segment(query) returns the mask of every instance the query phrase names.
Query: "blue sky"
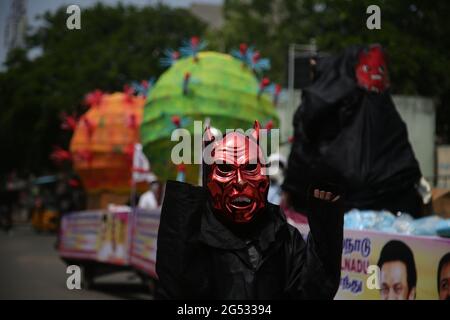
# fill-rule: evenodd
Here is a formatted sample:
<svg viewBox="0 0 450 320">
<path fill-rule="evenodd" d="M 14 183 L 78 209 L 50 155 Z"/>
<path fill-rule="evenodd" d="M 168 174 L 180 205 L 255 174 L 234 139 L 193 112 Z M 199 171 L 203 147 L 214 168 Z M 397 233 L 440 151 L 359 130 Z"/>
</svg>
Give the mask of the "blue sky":
<svg viewBox="0 0 450 320">
<path fill-rule="evenodd" d="M 87 0 L 27 0 L 27 17 L 28 23 L 32 28 L 37 26 L 39 22 L 35 17 L 49 10 L 52 11 L 62 6 L 67 6 L 73 4 L 80 6 L 81 11 L 85 8 L 93 5 L 98 2 L 106 4 L 114 5 L 120 2 L 127 4 L 132 4 L 138 6 L 153 5 L 159 2 L 172 6 L 181 7 L 188 7 L 192 3 L 200 3 L 221 4 L 224 0 L 143 0 L 103 0 L 99 1 Z M 5 22 L 9 14 L 12 0 L 0 0 L 0 63 L 3 63 L 6 54 L 6 50 L 4 43 Z"/>
</svg>

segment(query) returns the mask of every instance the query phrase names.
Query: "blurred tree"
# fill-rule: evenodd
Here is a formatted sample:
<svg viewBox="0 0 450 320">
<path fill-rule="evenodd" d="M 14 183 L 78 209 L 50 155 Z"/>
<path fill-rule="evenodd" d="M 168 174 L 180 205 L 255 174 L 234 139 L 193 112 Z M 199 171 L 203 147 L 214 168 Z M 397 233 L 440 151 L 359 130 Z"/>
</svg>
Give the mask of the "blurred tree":
<svg viewBox="0 0 450 320">
<path fill-rule="evenodd" d="M 272 62 L 272 69 L 269 75 L 273 80 L 286 84 L 286 62 L 289 43 L 307 44 L 314 40 L 321 51 L 336 52 L 352 44 L 361 44 L 380 43 L 388 52 L 390 72 L 393 92 L 397 94 L 422 95 L 434 98 L 437 106 L 437 130 L 441 137 L 450 142 L 450 63 L 449 55 L 450 49 L 450 20 L 447 16 L 450 11 L 450 1 L 402 0 L 391 1 L 385 0 L 363 0 L 359 1 L 337 0 L 276 0 L 272 1 L 256 0 L 225 0 L 224 5 L 225 24 L 221 32 L 222 45 L 228 50 L 240 42 L 246 42 L 254 45 L 261 50 L 263 56 L 268 56 Z M 381 30 L 369 30 L 366 26 L 366 21 L 369 16 L 366 12 L 367 6 L 375 4 L 381 8 Z"/>
<path fill-rule="evenodd" d="M 202 36 L 207 26 L 184 9 L 172 8 L 161 5 L 139 9 L 129 6 L 110 7 L 98 4 L 91 8 L 83 9 L 81 16 L 81 30 L 67 30 L 66 25 L 67 14 L 65 6 L 54 13 L 47 13 L 41 17 L 43 21 L 42 26 L 28 36 L 26 48 L 10 51 L 6 63 L 6 71 L 0 74 L 0 143 L 2 150 L 0 160 L 0 175 L 15 168 L 37 172 L 42 172 L 50 167 L 49 155 L 53 145 L 67 145 L 71 134 L 60 131 L 60 115 L 62 111 L 80 113 L 85 110 L 82 102 L 85 94 L 97 88 L 107 91 L 122 90 L 124 84 L 133 80 L 147 79 L 151 76 L 157 76 L 164 70 L 158 63 L 161 50 L 171 47 L 176 48 L 180 46 L 182 40 L 195 35 Z M 28 58 L 37 54 L 37 58 Z"/>
</svg>

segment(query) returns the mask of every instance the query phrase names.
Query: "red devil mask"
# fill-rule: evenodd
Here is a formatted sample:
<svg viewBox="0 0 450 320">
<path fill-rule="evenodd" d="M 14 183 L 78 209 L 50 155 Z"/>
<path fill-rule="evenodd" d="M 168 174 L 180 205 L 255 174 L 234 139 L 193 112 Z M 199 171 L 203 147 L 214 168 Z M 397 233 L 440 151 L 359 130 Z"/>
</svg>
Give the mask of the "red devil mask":
<svg viewBox="0 0 450 320">
<path fill-rule="evenodd" d="M 367 50 L 363 50 L 360 54 L 358 63 L 356 67 L 356 76 L 359 86 L 364 88 L 369 91 L 378 92 L 378 93 L 382 92 L 389 87 L 389 80 L 387 66 L 384 53 L 380 45 L 373 45 Z"/>
<path fill-rule="evenodd" d="M 212 206 L 215 212 L 229 221 L 238 224 L 242 224 L 250 222 L 254 216 L 263 210 L 266 206 L 269 183 L 269 178 L 266 174 L 266 168 L 262 162 L 263 154 L 258 142 L 259 132 L 259 124 L 256 120 L 252 135 L 248 136 L 239 132 L 234 132 L 226 134 L 221 140 L 217 141 L 212 137 L 208 127 L 206 130 L 206 139 L 213 143 L 209 149 L 210 153 L 206 156 L 210 157 L 209 164 L 203 164 L 208 168 L 204 172 L 206 180 L 204 180 L 209 193 Z"/>
</svg>

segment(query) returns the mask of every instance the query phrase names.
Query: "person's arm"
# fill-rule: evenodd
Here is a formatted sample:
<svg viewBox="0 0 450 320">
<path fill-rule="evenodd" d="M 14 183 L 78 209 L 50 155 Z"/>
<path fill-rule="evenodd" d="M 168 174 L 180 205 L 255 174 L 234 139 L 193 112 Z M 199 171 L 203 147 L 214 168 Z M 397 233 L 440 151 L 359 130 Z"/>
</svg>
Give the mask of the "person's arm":
<svg viewBox="0 0 450 320">
<path fill-rule="evenodd" d="M 333 299 L 339 287 L 343 234 L 343 215 L 339 197 L 332 194 L 315 190 L 309 202 L 310 211 L 308 215 L 309 225 L 311 231 L 306 242 L 303 239 L 297 230 L 292 230 L 291 241 L 291 255 L 286 292 L 288 298 L 299 299 Z"/>
</svg>

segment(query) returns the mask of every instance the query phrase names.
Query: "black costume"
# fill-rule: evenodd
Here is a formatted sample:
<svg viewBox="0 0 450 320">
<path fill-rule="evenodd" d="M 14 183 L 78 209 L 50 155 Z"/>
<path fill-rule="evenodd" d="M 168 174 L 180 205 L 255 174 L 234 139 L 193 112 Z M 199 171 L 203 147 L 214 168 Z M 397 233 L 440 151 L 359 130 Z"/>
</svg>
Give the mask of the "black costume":
<svg viewBox="0 0 450 320">
<path fill-rule="evenodd" d="M 159 279 L 155 298 L 160 299 L 332 299 L 336 293 L 340 282 L 340 272 L 343 231 L 343 215 L 338 202 L 328 202 L 310 197 L 309 202 L 310 211 L 309 220 L 311 232 L 306 243 L 296 228 L 288 224 L 283 214 L 278 206 L 268 203 L 263 211 L 249 224 L 234 226 L 227 224 L 214 214 L 208 201 L 207 189 L 179 182 L 168 181 L 162 211 L 159 231 L 156 269 Z"/>
<path fill-rule="evenodd" d="M 302 91 L 302 102 L 295 114 L 293 122 L 295 134 L 283 188 L 292 195 L 293 205 L 299 212 L 304 210 L 306 191 L 311 182 L 319 178 L 345 188 L 345 210 L 354 208 L 379 210 L 386 209 L 393 212 L 402 211 L 417 216 L 422 210 L 421 198 L 415 188 L 421 177 L 420 168 L 408 139 L 407 129 L 395 107 L 390 95 L 386 64 L 378 46 L 364 47 L 355 46 L 345 50 L 342 54 L 325 58 L 317 63 L 315 81 Z M 357 79 L 358 72 L 366 79 Z"/>
</svg>

